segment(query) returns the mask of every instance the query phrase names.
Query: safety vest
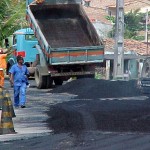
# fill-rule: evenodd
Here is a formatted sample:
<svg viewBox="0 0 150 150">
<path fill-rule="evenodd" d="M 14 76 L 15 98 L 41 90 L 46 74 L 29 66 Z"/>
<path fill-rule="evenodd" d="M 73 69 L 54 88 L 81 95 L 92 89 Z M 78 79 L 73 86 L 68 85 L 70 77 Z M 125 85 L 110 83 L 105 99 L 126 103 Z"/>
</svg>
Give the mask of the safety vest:
<svg viewBox="0 0 150 150">
<path fill-rule="evenodd" d="M 7 65 L 6 60 L 7 54 L 0 54 L 0 68 L 2 69 L 6 69 Z"/>
</svg>

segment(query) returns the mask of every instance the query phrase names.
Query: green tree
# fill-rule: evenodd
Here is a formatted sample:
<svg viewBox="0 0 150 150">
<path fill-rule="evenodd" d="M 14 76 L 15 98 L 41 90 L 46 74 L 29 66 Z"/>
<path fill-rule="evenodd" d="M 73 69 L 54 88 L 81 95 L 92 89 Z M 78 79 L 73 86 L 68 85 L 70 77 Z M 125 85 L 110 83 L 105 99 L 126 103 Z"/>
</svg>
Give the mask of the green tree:
<svg viewBox="0 0 150 150">
<path fill-rule="evenodd" d="M 145 13 L 140 13 L 138 8 L 137 10 L 133 11 L 132 10 L 124 15 L 125 30 L 124 34 L 124 38 L 129 39 L 138 39 L 137 36 L 138 31 L 143 31 L 145 27 L 144 21 L 143 23 L 145 17 Z M 110 32 L 108 36 L 110 37 L 114 37 L 115 35 L 115 24 L 113 28 Z"/>
<path fill-rule="evenodd" d="M 140 23 L 142 23 L 142 20 L 145 14 L 143 13 L 139 13 L 139 9 L 138 9 L 134 11 L 131 10 L 129 13 L 125 14 L 124 19 L 125 26 L 125 30 L 124 37 L 127 38 L 133 38 L 133 39 L 137 36 L 137 32 L 143 30 L 144 30 L 144 26 Z"/>
<path fill-rule="evenodd" d="M 12 35 L 13 32 L 18 29 L 23 27 L 27 26 L 27 23 L 25 19 L 25 15 L 26 1 L 24 0 L 1 0 L 0 3 L 0 46 L 2 46 L 2 43 L 3 39 L 4 39 L 9 36 Z"/>
</svg>

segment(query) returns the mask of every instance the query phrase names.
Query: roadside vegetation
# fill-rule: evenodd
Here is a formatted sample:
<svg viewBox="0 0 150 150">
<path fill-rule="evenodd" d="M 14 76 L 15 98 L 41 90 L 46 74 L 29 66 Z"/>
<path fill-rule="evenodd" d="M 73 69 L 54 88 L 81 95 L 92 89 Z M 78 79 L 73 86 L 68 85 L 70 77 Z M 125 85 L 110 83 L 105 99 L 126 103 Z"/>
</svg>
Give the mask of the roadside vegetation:
<svg viewBox="0 0 150 150">
<path fill-rule="evenodd" d="M 24 0 L 0 0 L 0 47 L 2 47 L 2 43 L 4 39 L 10 36 L 14 31 L 23 27 L 26 27 L 27 25 L 27 23 L 25 19 L 25 13 L 26 1 Z"/>
<path fill-rule="evenodd" d="M 28 26 L 28 24 L 25 18 L 25 16 L 26 10 L 25 12 L 26 4 L 26 0 L 0 0 L 0 47 L 2 47 L 3 41 L 3 40 L 11 35 L 12 35 L 12 33 L 18 29 L 23 28 Z M 145 23 L 146 14 L 144 13 L 140 13 L 139 10 L 132 11 L 131 9 L 131 11 L 125 14 L 124 19 L 125 27 L 124 38 L 127 39 L 144 40 L 144 35 L 140 34 L 140 32 L 145 31 L 146 26 Z M 114 26 L 112 30 L 113 31 L 110 31 L 108 36 L 112 38 L 115 36 L 115 17 L 111 16 L 107 16 L 106 18 L 112 22 L 113 24 L 114 22 Z M 147 25 L 149 31 L 150 28 L 150 24 Z M 150 16 L 150 11 L 149 14 Z"/>
<path fill-rule="evenodd" d="M 144 13 L 139 12 L 139 9 L 138 9 L 134 11 L 132 11 L 132 10 L 124 15 L 124 21 L 125 27 L 124 38 L 126 39 L 143 40 L 145 39 L 144 35 L 139 33 L 146 31 L 145 30 L 146 26 L 146 14 Z M 106 18 L 112 22 L 113 24 L 114 22 L 114 26 L 112 30 L 113 31 L 110 31 L 108 36 L 110 37 L 114 37 L 115 35 L 115 17 L 111 16 L 113 17 L 107 16 Z M 150 30 L 150 24 L 147 25 L 148 30 Z M 150 15 L 150 11 L 148 14 Z"/>
</svg>

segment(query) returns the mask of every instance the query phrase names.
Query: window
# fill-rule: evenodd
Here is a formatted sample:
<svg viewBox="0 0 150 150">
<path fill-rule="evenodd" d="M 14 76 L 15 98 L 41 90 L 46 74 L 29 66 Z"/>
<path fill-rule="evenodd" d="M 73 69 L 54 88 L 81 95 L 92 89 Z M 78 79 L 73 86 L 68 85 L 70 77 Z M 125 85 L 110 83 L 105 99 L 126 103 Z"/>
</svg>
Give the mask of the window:
<svg viewBox="0 0 150 150">
<path fill-rule="evenodd" d="M 17 43 L 17 38 L 15 34 L 13 37 L 13 45 Z"/>
<path fill-rule="evenodd" d="M 7 37 L 5 40 L 5 47 L 8 48 L 9 46 L 9 41 Z"/>
<path fill-rule="evenodd" d="M 33 35 L 35 34 L 29 34 L 25 35 L 25 40 L 33 41 L 37 40 L 35 36 Z"/>
</svg>

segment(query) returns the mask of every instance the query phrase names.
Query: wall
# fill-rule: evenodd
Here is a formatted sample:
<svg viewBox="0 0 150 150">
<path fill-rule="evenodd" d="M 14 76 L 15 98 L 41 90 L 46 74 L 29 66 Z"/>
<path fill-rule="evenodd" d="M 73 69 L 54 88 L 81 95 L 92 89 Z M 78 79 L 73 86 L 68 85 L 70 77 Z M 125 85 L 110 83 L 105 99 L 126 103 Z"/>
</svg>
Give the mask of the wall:
<svg viewBox="0 0 150 150">
<path fill-rule="evenodd" d="M 111 25 L 103 23 L 99 21 L 96 22 L 93 22 L 93 24 L 99 36 L 103 38 L 107 38 L 108 36 L 108 32 L 112 30 L 113 25 L 109 24 Z"/>
</svg>

